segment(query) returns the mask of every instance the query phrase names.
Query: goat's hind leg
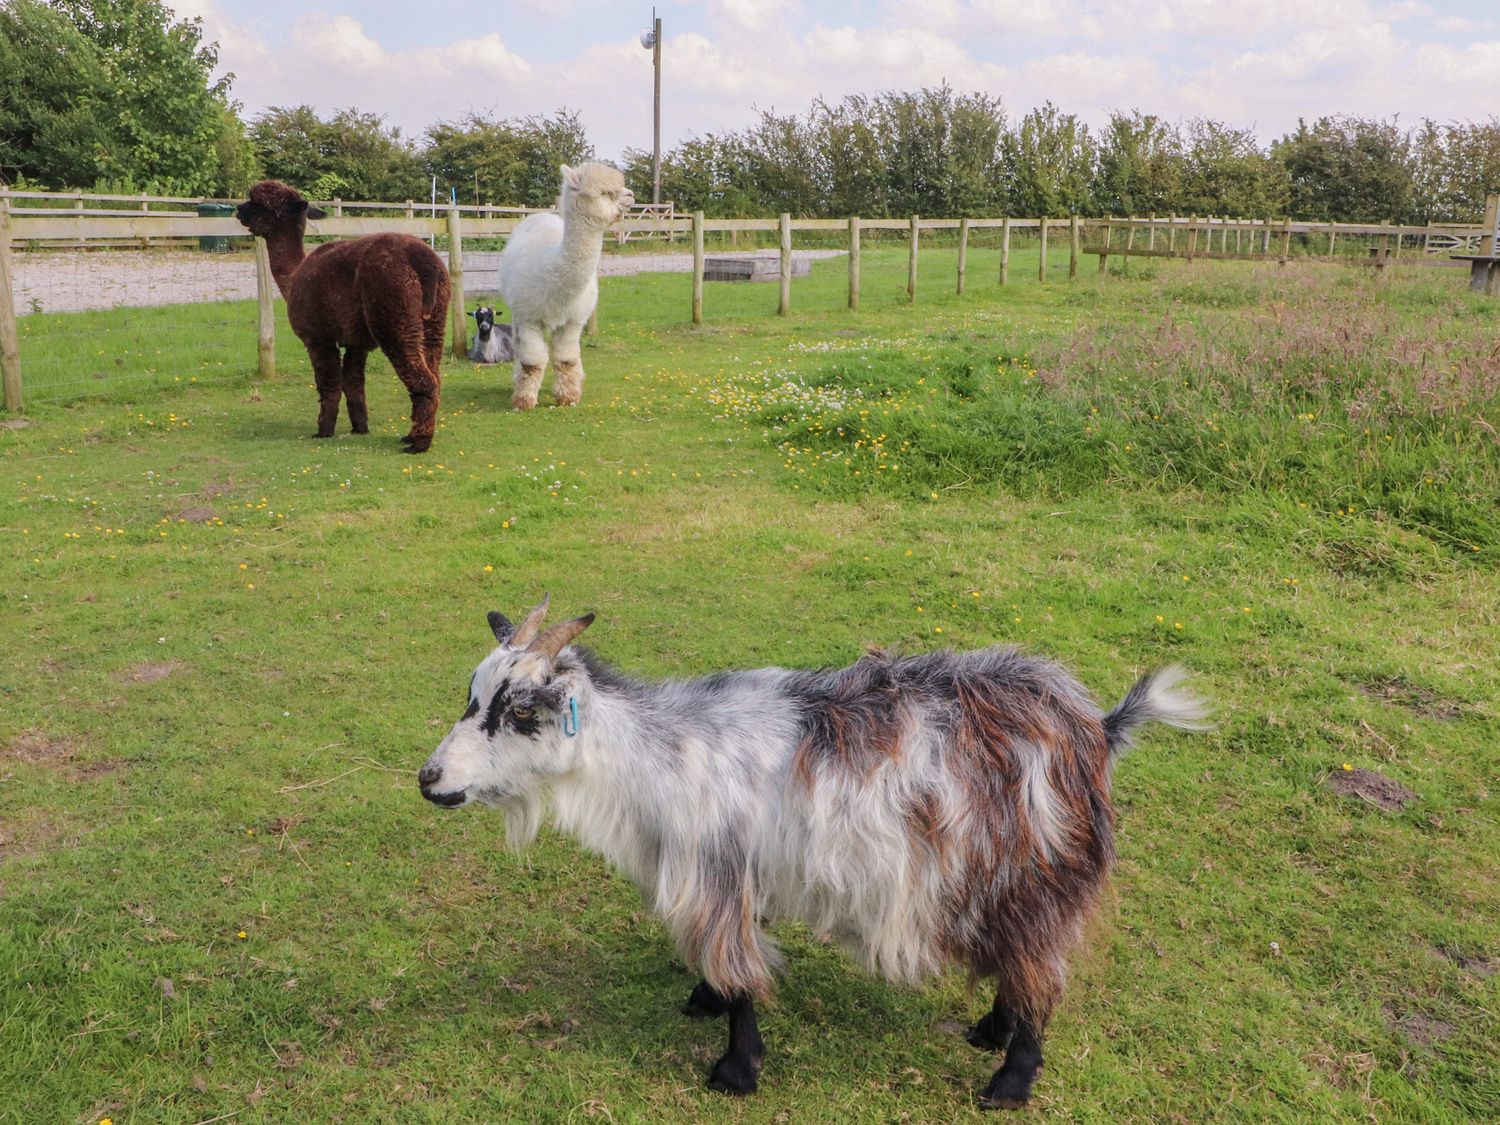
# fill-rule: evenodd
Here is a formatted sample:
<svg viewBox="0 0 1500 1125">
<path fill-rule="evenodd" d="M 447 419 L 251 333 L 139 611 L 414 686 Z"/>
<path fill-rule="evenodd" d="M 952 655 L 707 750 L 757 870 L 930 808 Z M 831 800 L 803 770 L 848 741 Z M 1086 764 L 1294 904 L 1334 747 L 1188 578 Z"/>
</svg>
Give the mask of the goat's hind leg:
<svg viewBox="0 0 1500 1125">
<path fill-rule="evenodd" d="M 980 1096 L 980 1105 L 984 1108 L 1020 1108 L 1030 1101 L 1032 1088 L 1043 1067 L 1041 1040 L 1042 1020 L 1016 1012 L 1002 1004 L 998 997 L 986 1033 L 992 1037 L 1010 1027 L 1004 1061 Z M 977 1042 L 971 1032 L 970 1042 Z M 975 1031 L 986 1022 L 981 1020 Z"/>
<path fill-rule="evenodd" d="M 998 993 L 991 1011 L 981 1018 L 966 1034 L 967 1041 L 973 1046 L 981 1050 L 1004 1053 L 1007 1049 L 1017 1028 L 1017 1015 L 1004 1002 Z"/>
<path fill-rule="evenodd" d="M 729 1009 L 729 1001 L 705 980 L 700 980 L 681 1009 L 683 1014 L 693 1018 L 714 1018 L 724 1015 Z"/>
<path fill-rule="evenodd" d="M 710 1073 L 708 1087 L 719 1092 L 735 1095 L 746 1095 L 754 1092 L 758 1084 L 758 1074 L 763 1065 L 765 1053 L 764 1043 L 760 1034 L 752 999 L 748 996 L 736 996 L 728 1001 L 729 1041 L 725 1053 L 714 1065 Z"/>
<path fill-rule="evenodd" d="M 342 388 L 352 432 L 356 434 L 365 434 L 369 432 L 365 369 L 368 350 L 351 346 L 345 350 L 342 365 Z"/>
</svg>

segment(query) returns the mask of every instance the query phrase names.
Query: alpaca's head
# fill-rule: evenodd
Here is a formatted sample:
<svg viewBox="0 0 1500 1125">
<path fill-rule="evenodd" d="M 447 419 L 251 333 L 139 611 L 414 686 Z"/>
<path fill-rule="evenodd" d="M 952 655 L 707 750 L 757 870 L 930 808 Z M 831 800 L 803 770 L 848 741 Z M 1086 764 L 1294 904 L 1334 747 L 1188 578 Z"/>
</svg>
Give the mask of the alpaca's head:
<svg viewBox="0 0 1500 1125">
<path fill-rule="evenodd" d="M 266 237 L 292 229 L 299 235 L 303 232 L 307 218 L 320 219 L 327 216 L 321 209 L 311 206 L 296 190 L 276 180 L 264 180 L 253 186 L 246 201 L 237 206 L 236 218 L 256 236 Z"/>
<path fill-rule="evenodd" d="M 561 166 L 562 186 L 561 209 L 565 217 L 571 215 L 597 226 L 604 227 L 620 220 L 634 203 L 634 196 L 625 185 L 623 174 L 613 166 L 592 162 L 575 167 Z"/>
</svg>

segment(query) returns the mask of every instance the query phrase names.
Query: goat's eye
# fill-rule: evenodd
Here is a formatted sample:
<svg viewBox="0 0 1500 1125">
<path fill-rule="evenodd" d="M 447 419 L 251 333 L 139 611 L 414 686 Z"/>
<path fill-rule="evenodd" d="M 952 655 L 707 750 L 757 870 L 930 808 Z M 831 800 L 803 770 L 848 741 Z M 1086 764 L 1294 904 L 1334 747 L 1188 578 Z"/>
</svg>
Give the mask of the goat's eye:
<svg viewBox="0 0 1500 1125">
<path fill-rule="evenodd" d="M 534 717 L 535 713 L 533 709 L 529 708 L 513 708 L 510 713 L 513 719 L 522 722 L 530 721 Z"/>
</svg>

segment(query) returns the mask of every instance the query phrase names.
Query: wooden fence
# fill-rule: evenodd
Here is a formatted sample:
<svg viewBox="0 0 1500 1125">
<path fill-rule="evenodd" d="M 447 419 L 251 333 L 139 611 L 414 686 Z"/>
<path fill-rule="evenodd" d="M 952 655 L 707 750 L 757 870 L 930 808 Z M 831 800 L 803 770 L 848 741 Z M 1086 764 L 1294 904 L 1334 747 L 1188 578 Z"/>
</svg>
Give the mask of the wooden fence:
<svg viewBox="0 0 1500 1125">
<path fill-rule="evenodd" d="M 1339 259 L 1382 269 L 1402 262 L 1433 261 L 1427 250 L 1435 236 L 1495 250 L 1499 237 L 1494 196 L 1483 223 L 1468 227 L 1322 223 L 1198 216 L 1158 216 L 1094 219 L 1041 217 L 836 219 L 706 219 L 700 211 L 686 218 L 661 210 L 624 220 L 613 228 L 619 242 L 636 235 L 690 238 L 692 252 L 691 322 L 703 322 L 704 234 L 776 234 L 779 251 L 780 316 L 790 313 L 793 232 L 843 236 L 848 250 L 848 308 L 859 307 L 861 244 L 867 231 L 905 232 L 908 249 L 907 300 L 916 301 L 921 236 L 952 231 L 958 242 L 956 292 L 965 292 L 971 234 L 983 230 L 999 231 L 999 251 L 993 275 L 1000 286 L 1009 284 L 1011 240 L 1016 231 L 1036 235 L 1039 246 L 1038 279 L 1046 282 L 1052 261 L 1048 240 L 1060 231 L 1068 242 L 1068 277 L 1076 277 L 1085 255 L 1097 255 L 1099 272 L 1107 272 L 1109 259 L 1130 257 L 1288 261 L 1294 236 L 1314 247 L 1325 238 L 1327 255 L 1335 258 L 1339 239 L 1376 239 L 1367 256 Z M 156 197 L 48 195 L 44 193 L 0 192 L 0 349 L 6 410 L 21 410 L 20 364 L 11 288 L 11 247 L 139 245 L 177 239 L 250 238 L 234 217 L 181 210 L 150 210 L 198 201 Z M 424 204 L 348 204 L 332 200 L 327 218 L 307 223 L 309 236 L 342 238 L 391 230 L 447 240 L 455 293 L 463 294 L 463 240 L 507 237 L 528 212 L 518 208 L 450 206 L 440 215 Z M 256 239 L 259 316 L 259 372 L 274 373 L 273 306 L 274 292 L 263 243 Z M 456 357 L 467 353 L 465 304 L 461 298 L 452 309 L 452 344 Z M 14 206 L 41 196 L 53 206 Z M 350 210 L 383 210 L 377 215 L 352 215 Z M 89 206 L 130 201 L 138 207 Z"/>
</svg>

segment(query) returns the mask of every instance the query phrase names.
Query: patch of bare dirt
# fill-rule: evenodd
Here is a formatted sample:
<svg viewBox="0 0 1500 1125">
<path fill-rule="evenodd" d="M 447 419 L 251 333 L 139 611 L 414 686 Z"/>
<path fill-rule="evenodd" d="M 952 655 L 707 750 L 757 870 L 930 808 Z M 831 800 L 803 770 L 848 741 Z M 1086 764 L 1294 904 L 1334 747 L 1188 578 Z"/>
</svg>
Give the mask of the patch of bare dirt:
<svg viewBox="0 0 1500 1125">
<path fill-rule="evenodd" d="M 1436 946 L 1431 948 L 1435 954 L 1455 965 L 1463 971 L 1482 978 L 1487 978 L 1500 972 L 1500 957 L 1490 956 L 1482 954 L 1466 954 L 1457 948 L 1449 946 Z"/>
<path fill-rule="evenodd" d="M 1358 686 L 1365 694 L 1382 701 L 1403 707 L 1421 716 L 1442 721 L 1454 721 L 1461 717 L 1464 708 L 1457 702 L 1441 696 L 1430 689 L 1413 683 L 1400 676 L 1392 676 L 1366 681 Z"/>
<path fill-rule="evenodd" d="M 1420 1011 L 1411 1011 L 1399 1016 L 1392 1005 L 1387 1004 L 1384 1010 L 1391 1027 L 1400 1032 L 1412 1044 L 1422 1047 L 1430 1047 L 1451 1037 L 1457 1028 L 1452 1023 Z"/>
<path fill-rule="evenodd" d="M 221 495 L 233 491 L 236 486 L 232 480 L 212 482 L 206 485 L 200 490 L 200 494 L 206 499 L 214 499 Z"/>
<path fill-rule="evenodd" d="M 1402 784 L 1376 771 L 1356 767 L 1352 769 L 1334 771 L 1327 783 L 1330 789 L 1339 795 L 1357 797 L 1388 812 L 1399 812 L 1409 804 L 1417 800 L 1419 795 Z"/>
<path fill-rule="evenodd" d="M 19 733 L 11 739 L 4 749 L 3 757 L 34 765 L 57 765 L 71 760 L 81 749 L 80 744 L 71 739 L 55 737 L 39 730 L 31 729 Z"/>
<path fill-rule="evenodd" d="M 178 518 L 191 523 L 207 523 L 217 518 L 217 513 L 210 507 L 203 505 L 195 505 L 182 510 L 178 514 Z"/>
<path fill-rule="evenodd" d="M 18 430 L 28 427 L 32 424 L 29 419 L 23 418 L 11 418 L 0 422 L 0 427 L 11 430 Z"/>
<path fill-rule="evenodd" d="M 182 667 L 181 663 L 174 661 L 164 662 L 143 662 L 132 667 L 125 675 L 126 681 L 134 683 L 154 683 L 169 677 Z"/>
</svg>

